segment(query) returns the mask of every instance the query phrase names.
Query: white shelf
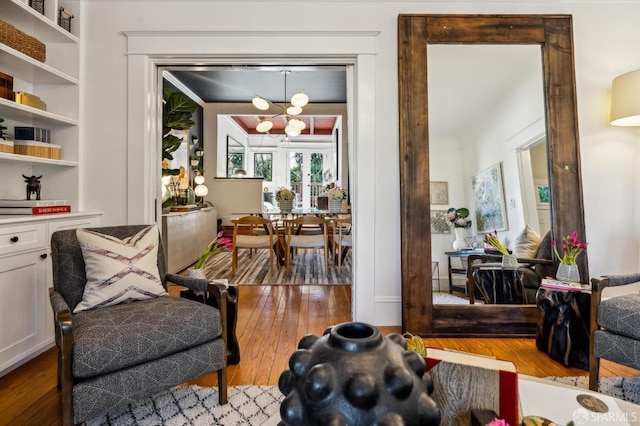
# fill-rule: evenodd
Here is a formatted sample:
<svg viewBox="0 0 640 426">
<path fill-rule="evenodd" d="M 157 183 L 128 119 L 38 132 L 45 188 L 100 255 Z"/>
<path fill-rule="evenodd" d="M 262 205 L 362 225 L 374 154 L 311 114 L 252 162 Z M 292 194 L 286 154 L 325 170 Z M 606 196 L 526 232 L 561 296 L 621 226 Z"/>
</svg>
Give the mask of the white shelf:
<svg viewBox="0 0 640 426">
<path fill-rule="evenodd" d="M 27 105 L 20 104 L 0 97 L 0 117 L 17 121 L 29 123 L 32 125 L 57 126 L 77 126 L 80 122 L 77 120 L 57 115 L 50 112 L 31 107 Z"/>
<path fill-rule="evenodd" d="M 30 81 L 34 84 L 62 84 L 79 85 L 79 80 L 16 50 L 4 44 L 0 43 L 0 62 L 3 68 L 2 72 L 12 75 L 19 76 L 24 80 Z"/>
<path fill-rule="evenodd" d="M 0 19 L 10 23 L 22 31 L 36 38 L 44 43 L 50 42 L 55 43 L 79 43 L 79 38 L 57 25 L 57 23 L 39 13 L 25 3 L 19 0 L 2 0 L 3 4 Z"/>
<path fill-rule="evenodd" d="M 39 164 L 52 165 L 64 167 L 78 167 L 78 162 L 74 161 L 60 160 L 31 156 L 18 154 L 4 153 L 0 153 L 0 161 L 7 160 L 13 162 L 21 162 L 35 164 Z"/>
</svg>

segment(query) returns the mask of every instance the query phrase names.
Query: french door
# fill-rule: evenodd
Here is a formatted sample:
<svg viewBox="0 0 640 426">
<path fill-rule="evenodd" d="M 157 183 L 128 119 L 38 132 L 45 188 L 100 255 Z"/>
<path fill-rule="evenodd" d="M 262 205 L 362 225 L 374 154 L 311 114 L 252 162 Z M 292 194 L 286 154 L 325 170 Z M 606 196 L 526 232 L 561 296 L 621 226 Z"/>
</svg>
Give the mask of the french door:
<svg viewBox="0 0 640 426">
<path fill-rule="evenodd" d="M 296 208 L 313 208 L 317 207 L 317 196 L 322 192 L 322 188 L 325 183 L 323 180 L 325 170 L 330 170 L 331 163 L 330 158 L 331 151 L 327 148 L 292 148 L 287 150 L 287 156 L 288 160 L 287 165 L 287 175 L 289 179 L 289 184 L 296 194 Z"/>
</svg>

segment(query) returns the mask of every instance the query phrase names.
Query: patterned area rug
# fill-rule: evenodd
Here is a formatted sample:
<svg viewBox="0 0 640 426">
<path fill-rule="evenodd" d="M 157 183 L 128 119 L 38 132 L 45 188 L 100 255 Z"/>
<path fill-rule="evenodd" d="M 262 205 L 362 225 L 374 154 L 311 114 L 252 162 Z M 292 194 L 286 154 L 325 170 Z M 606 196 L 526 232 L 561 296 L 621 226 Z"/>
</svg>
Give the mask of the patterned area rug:
<svg viewBox="0 0 640 426">
<path fill-rule="evenodd" d="M 337 266 L 331 264 L 330 258 L 328 274 L 325 273 L 324 249 L 309 249 L 299 250 L 297 255 L 292 258 L 289 272 L 285 269 L 284 265 L 278 266 L 275 259 L 273 275 L 270 275 L 270 259 L 268 250 L 263 249 L 255 251 L 250 257 L 250 250 L 240 250 L 238 254 L 238 267 L 235 275 L 231 275 L 231 263 L 232 253 L 224 252 L 212 257 L 204 267 L 207 278 L 214 279 L 225 279 L 236 285 L 350 285 L 352 281 L 351 266 L 351 249 L 348 252 L 339 275 Z"/>
<path fill-rule="evenodd" d="M 615 377 L 609 378 L 600 378 L 599 391 L 604 394 L 637 404 L 640 404 L 640 377 L 631 377 L 629 378 Z M 575 386 L 581 388 L 588 389 L 588 376 L 577 376 L 563 377 L 551 376 L 544 379 L 555 381 L 561 383 Z"/>
<path fill-rule="evenodd" d="M 469 304 L 469 300 L 455 295 L 444 292 L 437 292 L 433 294 L 433 304 Z"/>
<path fill-rule="evenodd" d="M 125 426 L 132 425 L 153 426 L 158 425 L 181 426 L 239 425 L 258 426 L 262 424 L 270 417 L 279 412 L 280 404 L 284 396 L 276 386 L 243 386 L 229 387 L 229 402 L 225 405 L 218 405 L 218 387 L 203 387 L 195 385 L 183 387 L 176 387 L 168 391 L 162 392 L 128 407 L 110 412 L 109 414 L 86 422 L 85 426 L 103 426 L 112 425 Z"/>
</svg>

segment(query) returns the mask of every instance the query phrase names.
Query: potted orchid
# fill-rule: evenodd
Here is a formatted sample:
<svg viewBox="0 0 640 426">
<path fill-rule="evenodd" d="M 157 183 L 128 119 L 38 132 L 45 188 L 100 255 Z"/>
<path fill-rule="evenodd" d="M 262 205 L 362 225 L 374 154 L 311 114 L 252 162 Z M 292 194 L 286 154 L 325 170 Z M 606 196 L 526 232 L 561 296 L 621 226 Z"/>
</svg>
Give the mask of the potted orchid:
<svg viewBox="0 0 640 426">
<path fill-rule="evenodd" d="M 559 255 L 557 244 L 555 240 L 551 241 L 554 254 L 560 263 L 556 275 L 556 279 L 560 281 L 573 282 L 580 282 L 580 276 L 577 261 L 578 256 L 585 250 L 588 243 L 579 241 L 577 231 L 574 231 L 569 235 L 562 238 L 562 256 Z"/>
</svg>

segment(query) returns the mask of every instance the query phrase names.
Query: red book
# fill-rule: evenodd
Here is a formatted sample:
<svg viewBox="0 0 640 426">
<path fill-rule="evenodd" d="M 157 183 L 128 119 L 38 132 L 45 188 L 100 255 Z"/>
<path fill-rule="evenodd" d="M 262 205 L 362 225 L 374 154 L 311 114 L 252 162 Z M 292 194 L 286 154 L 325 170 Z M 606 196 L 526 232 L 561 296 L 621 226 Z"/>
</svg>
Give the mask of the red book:
<svg viewBox="0 0 640 426">
<path fill-rule="evenodd" d="M 471 424 L 471 410 L 485 409 L 494 411 L 510 425 L 515 426 L 520 424 L 520 416 L 517 367 L 512 362 L 490 357 L 468 353 L 436 348 L 427 347 L 425 360 L 429 371 L 434 382 L 434 391 L 431 396 L 438 406 L 443 417 L 443 424 Z"/>
<path fill-rule="evenodd" d="M 23 207 L 0 207 L 0 215 L 33 215 L 46 214 L 67 213 L 71 211 L 70 205 L 59 205 L 55 206 L 45 206 Z"/>
</svg>

